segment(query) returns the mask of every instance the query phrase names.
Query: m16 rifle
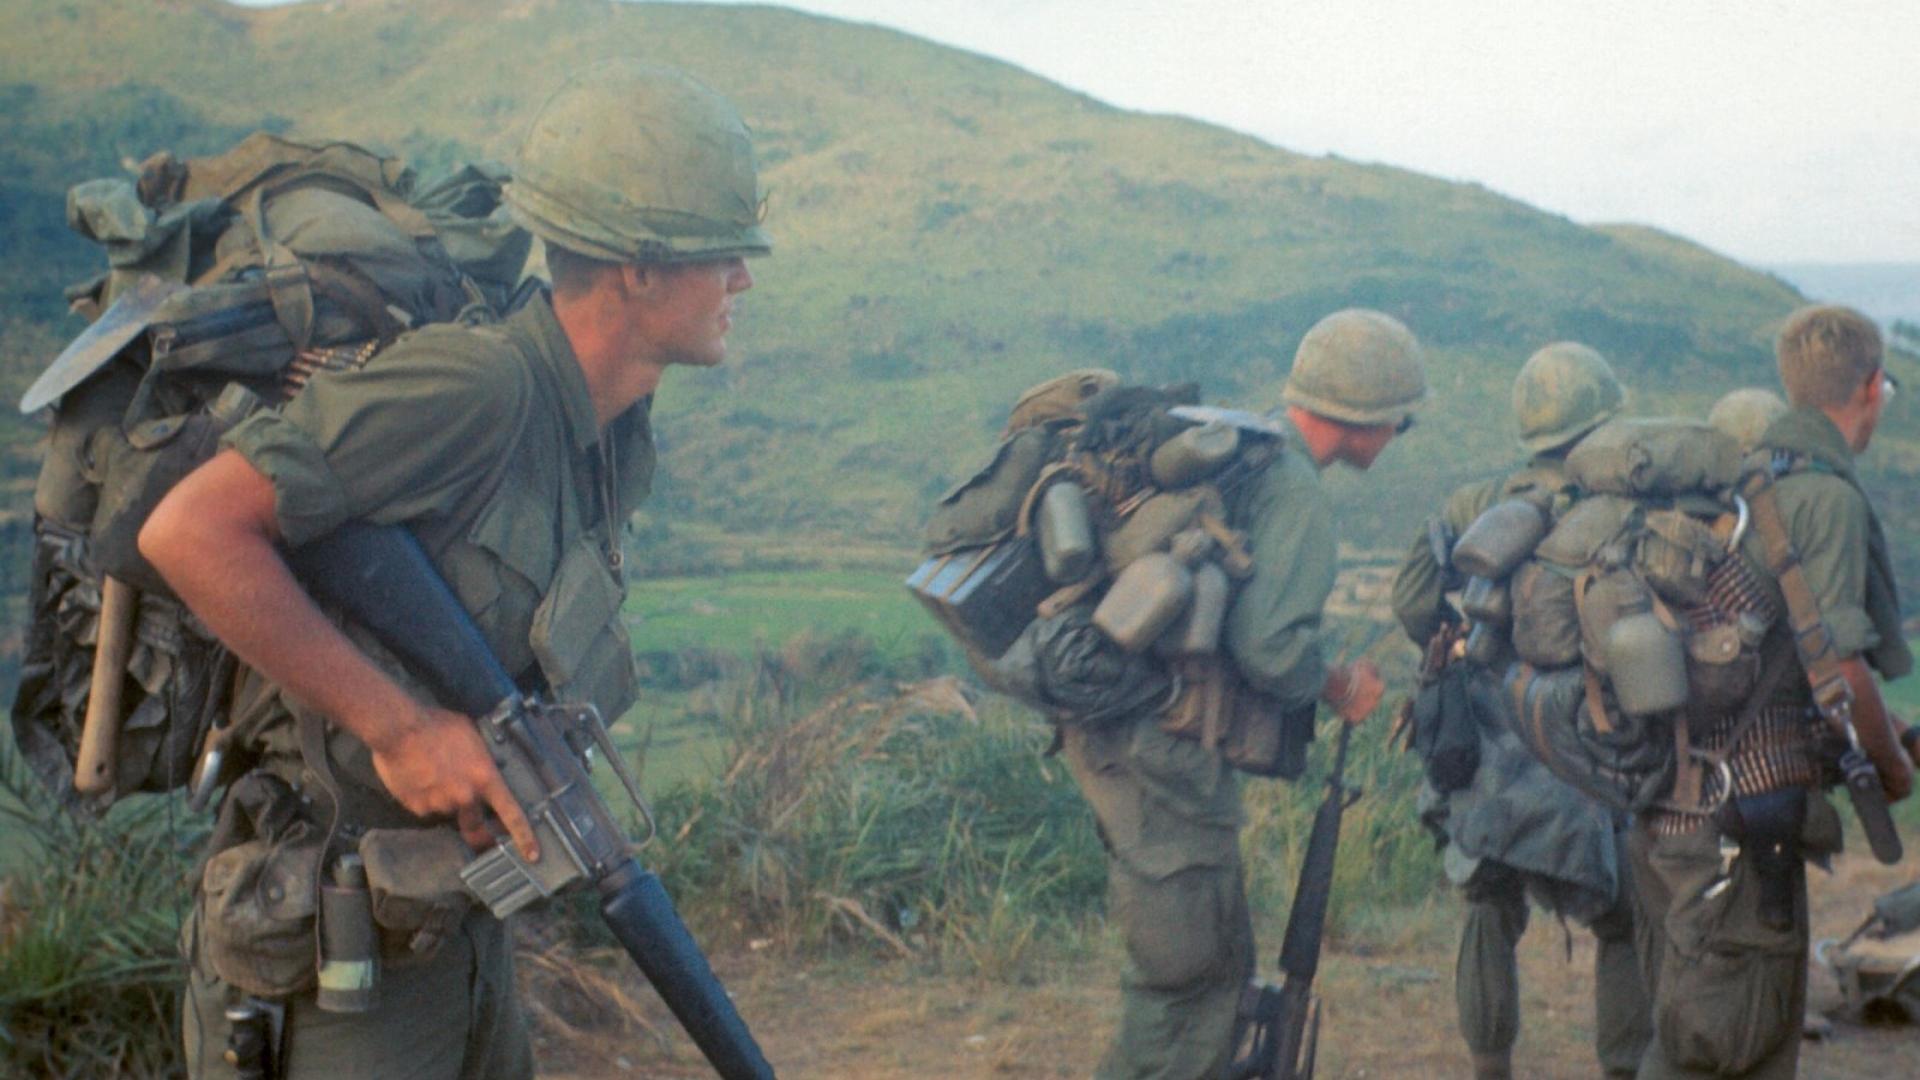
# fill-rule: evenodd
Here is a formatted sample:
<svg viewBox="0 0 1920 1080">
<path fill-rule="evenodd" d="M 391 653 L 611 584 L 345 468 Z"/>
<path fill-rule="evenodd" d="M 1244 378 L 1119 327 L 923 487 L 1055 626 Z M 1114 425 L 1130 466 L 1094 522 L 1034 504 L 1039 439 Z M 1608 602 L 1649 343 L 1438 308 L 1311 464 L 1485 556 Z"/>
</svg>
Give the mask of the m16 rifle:
<svg viewBox="0 0 1920 1080">
<path fill-rule="evenodd" d="M 1319 963 L 1332 885 L 1340 824 L 1345 810 L 1357 800 L 1361 792 L 1344 784 L 1344 768 L 1353 725 L 1341 722 L 1333 767 L 1327 781 L 1327 792 L 1316 813 L 1278 961 L 1284 979 L 1279 986 L 1257 981 L 1244 990 L 1231 1043 L 1238 1054 L 1226 1073 L 1230 1080 L 1311 1080 L 1314 1072 L 1321 1002 L 1311 989 Z"/>
<path fill-rule="evenodd" d="M 721 1077 L 731 1080 L 771 1078 L 775 1074 L 655 875 L 640 865 L 629 841 L 591 781 L 592 750 L 598 747 L 653 830 L 651 815 L 593 705 L 550 705 L 521 690 L 498 662 L 465 611 L 412 535 L 401 527 L 354 523 L 288 553 L 288 562 L 310 593 L 368 630 L 427 684 L 441 704 L 475 717 L 508 786 L 534 827 L 542 858 L 526 863 L 506 841 L 471 860 L 461 872 L 469 891 L 500 918 L 564 889 L 592 886 L 599 892 L 602 918 Z"/>
</svg>

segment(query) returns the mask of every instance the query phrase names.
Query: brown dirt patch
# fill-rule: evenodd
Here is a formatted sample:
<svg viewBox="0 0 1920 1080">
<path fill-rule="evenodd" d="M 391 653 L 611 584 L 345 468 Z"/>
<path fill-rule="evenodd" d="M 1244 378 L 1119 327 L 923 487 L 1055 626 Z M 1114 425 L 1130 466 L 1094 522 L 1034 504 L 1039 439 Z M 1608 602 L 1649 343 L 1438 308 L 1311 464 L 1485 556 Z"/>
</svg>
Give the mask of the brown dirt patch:
<svg viewBox="0 0 1920 1080">
<path fill-rule="evenodd" d="M 719 971 L 782 1077 L 845 1080 L 1078 1077 L 1089 1076 L 1115 1020 L 1119 956 L 1110 941 L 1086 957 L 1061 961 L 1025 983 L 1006 983 L 932 973 L 911 961 L 858 959 L 800 964 L 767 951 L 718 957 Z M 1427 908 L 1387 916 L 1330 949 L 1323 967 L 1325 1015 L 1319 1073 L 1322 1078 L 1469 1077 L 1465 1053 L 1456 1032 L 1450 979 L 1459 908 L 1450 895 L 1439 895 Z M 1592 1052 L 1592 938 L 1537 913 L 1521 948 L 1523 1032 L 1514 1058 L 1518 1075 L 1545 1080 L 1584 1080 L 1597 1074 Z M 641 1023 L 622 1030 L 546 1031 L 539 1046 L 544 1075 L 562 1080 L 591 1077 L 706 1077 L 712 1074 L 651 992 L 640 989 Z M 1867 1080 L 1920 1076 L 1920 1029 L 1866 1028 L 1842 1023 L 1829 1042 L 1803 1044 L 1801 1076 Z M 1832 877 L 1813 872 L 1814 938 L 1843 936 L 1857 924 L 1874 895 L 1920 876 L 1920 854 L 1893 868 L 1881 867 L 1862 855 L 1842 858 Z M 1835 1006 L 1839 997 L 1830 976 L 1815 968 L 1809 1002 L 1815 1012 Z M 1261 946 L 1270 953 L 1279 939 L 1278 927 L 1266 927 Z"/>
</svg>

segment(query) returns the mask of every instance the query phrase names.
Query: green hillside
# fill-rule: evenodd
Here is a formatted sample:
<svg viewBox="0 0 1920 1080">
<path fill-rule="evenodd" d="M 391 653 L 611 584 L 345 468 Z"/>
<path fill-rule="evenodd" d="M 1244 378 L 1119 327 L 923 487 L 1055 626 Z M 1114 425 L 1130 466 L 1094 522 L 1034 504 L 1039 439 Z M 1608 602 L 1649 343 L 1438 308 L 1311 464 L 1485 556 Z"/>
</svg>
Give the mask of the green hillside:
<svg viewBox="0 0 1920 1080">
<path fill-rule="evenodd" d="M 1351 536 L 1365 546 L 1400 542 L 1444 485 L 1494 467 L 1512 453 L 1503 419 L 1510 372 L 1537 345 L 1577 337 L 1609 354 L 1646 408 L 1701 409 L 1725 388 L 1773 379 L 1766 342 L 1798 295 L 1786 285 L 1675 238 L 1637 227 L 1587 228 L 1484 190 L 1390 168 L 1300 155 L 1197 122 L 1119 111 L 1004 64 L 888 31 L 768 8 L 611 3 L 601 0 L 339 0 L 254 12 L 204 0 L 13 0 L 0 10 L 0 232 L 14 256 L 0 272 L 0 389 L 16 394 L 74 325 L 60 315 L 58 287 L 89 272 L 95 255 L 61 226 L 64 187 L 165 146 L 189 153 L 217 149 L 253 126 L 384 143 L 428 169 L 463 156 L 510 157 L 515 137 L 544 92 L 571 66 L 602 55 L 633 54 L 690 68 L 742 107 L 762 152 L 777 256 L 757 264 L 726 368 L 675 374 L 659 402 L 666 471 L 650 528 L 667 545 L 691 519 L 751 554 L 756 536 L 832 560 L 836 547 L 906 551 L 928 500 L 982 453 L 1017 390 L 1064 367 L 1101 364 L 1141 379 L 1198 378 L 1210 398 L 1273 405 L 1297 339 L 1319 315 L 1356 303 L 1394 312 L 1432 346 L 1436 403 L 1414 439 L 1390 452 L 1364 491 L 1345 480 Z M 1920 441 L 1892 440 L 1879 479 L 1905 493 L 1920 470 Z"/>
</svg>

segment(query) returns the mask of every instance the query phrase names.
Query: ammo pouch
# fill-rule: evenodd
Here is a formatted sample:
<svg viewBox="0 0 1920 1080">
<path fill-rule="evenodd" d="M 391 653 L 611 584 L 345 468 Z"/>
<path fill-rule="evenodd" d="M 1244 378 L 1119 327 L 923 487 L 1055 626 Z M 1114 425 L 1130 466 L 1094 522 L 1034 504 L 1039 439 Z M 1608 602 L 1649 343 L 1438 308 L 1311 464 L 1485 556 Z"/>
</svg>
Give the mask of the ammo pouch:
<svg viewBox="0 0 1920 1080">
<path fill-rule="evenodd" d="M 324 829 L 304 817 L 302 802 L 285 782 L 257 770 L 235 783 L 223 803 L 200 879 L 199 931 L 196 938 L 204 963 L 222 980 L 256 997 L 279 998 L 300 992 L 314 985 L 317 968 L 315 917 L 321 864 L 325 856 Z"/>
<path fill-rule="evenodd" d="M 1446 666 L 1433 681 L 1420 687 L 1413 700 L 1412 727 L 1412 746 L 1424 764 L 1427 778 L 1435 791 L 1443 795 L 1465 788 L 1471 783 L 1479 765 L 1481 737 L 1468 685 L 1469 680 L 1480 676 L 1469 665 L 1454 663 Z"/>
<path fill-rule="evenodd" d="M 366 869 L 374 920 L 381 932 L 383 958 L 425 958 L 433 955 L 475 905 L 462 880 L 459 870 L 474 857 L 455 829 L 441 828 L 371 829 L 364 834 L 357 848 Z"/>
<path fill-rule="evenodd" d="M 1305 770 L 1307 745 L 1313 737 L 1314 703 L 1289 712 L 1278 700 L 1253 690 L 1234 670 L 1231 663 L 1215 655 L 1184 657 L 1173 662 L 1178 678 L 1178 694 L 1161 715 L 1160 729 L 1176 737 L 1199 740 L 1210 749 L 1217 749 L 1228 764 L 1243 772 L 1268 778 L 1296 779 Z"/>
</svg>

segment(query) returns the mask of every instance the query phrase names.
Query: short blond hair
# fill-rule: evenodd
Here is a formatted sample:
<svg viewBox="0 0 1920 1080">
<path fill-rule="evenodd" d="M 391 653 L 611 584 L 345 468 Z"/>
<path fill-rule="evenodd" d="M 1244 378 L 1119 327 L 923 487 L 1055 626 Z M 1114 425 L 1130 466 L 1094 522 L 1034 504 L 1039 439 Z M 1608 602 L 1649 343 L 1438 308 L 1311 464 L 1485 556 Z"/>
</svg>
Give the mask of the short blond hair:
<svg viewBox="0 0 1920 1080">
<path fill-rule="evenodd" d="M 1843 404 L 1866 379 L 1883 365 L 1884 345 L 1876 323 L 1855 309 L 1839 305 L 1819 305 L 1802 308 L 1789 317 L 1776 342 L 1776 356 L 1782 384 L 1789 402 L 1796 406 L 1818 408 Z"/>
</svg>

